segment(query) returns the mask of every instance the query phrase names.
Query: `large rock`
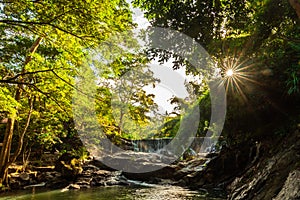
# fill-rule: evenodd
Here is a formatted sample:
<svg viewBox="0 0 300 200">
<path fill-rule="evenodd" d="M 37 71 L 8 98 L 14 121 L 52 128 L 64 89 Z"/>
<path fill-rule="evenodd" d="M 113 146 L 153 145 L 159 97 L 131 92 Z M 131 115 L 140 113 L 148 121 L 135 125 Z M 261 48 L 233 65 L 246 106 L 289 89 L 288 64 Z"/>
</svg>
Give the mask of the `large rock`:
<svg viewBox="0 0 300 200">
<path fill-rule="evenodd" d="M 82 167 L 82 163 L 80 159 L 68 153 L 65 153 L 56 161 L 55 166 L 55 170 L 61 173 L 62 177 L 67 179 L 68 180 L 73 180 L 83 171 Z"/>
<path fill-rule="evenodd" d="M 178 170 L 176 165 L 171 164 L 175 158 L 171 156 L 167 156 L 155 153 L 149 153 L 128 151 L 127 152 L 123 152 L 110 155 L 105 155 L 101 157 L 94 158 L 93 165 L 94 165 L 102 169 L 114 170 L 118 170 L 123 171 L 123 175 L 129 179 L 142 180 L 148 180 L 152 178 L 161 178 L 166 179 L 174 177 L 174 173 Z M 108 164 L 108 165 L 103 164 L 105 163 Z"/>
<path fill-rule="evenodd" d="M 196 176 L 199 172 L 203 171 L 210 159 L 209 159 L 202 157 L 198 157 L 188 161 L 184 161 L 180 162 L 177 168 L 177 171 L 174 173 L 173 178 L 174 180 L 179 181 L 180 185 L 187 186 L 189 183 L 189 181 L 185 179 L 188 177 L 192 178 L 190 177 Z"/>
<path fill-rule="evenodd" d="M 229 199 L 240 200 L 246 200 L 250 199 L 254 200 L 269 199 L 278 199 L 288 200 L 299 199 L 300 195 L 300 180 L 299 172 L 300 164 L 300 135 L 298 131 L 283 140 L 277 145 L 272 148 L 276 150 L 270 155 L 266 155 L 246 170 L 242 175 L 238 177 L 230 184 L 228 188 L 230 192 Z"/>
<path fill-rule="evenodd" d="M 147 172 L 143 173 L 134 173 L 124 172 L 122 173 L 126 178 L 134 180 L 147 181 L 153 183 L 158 182 L 159 179 L 173 179 L 176 172 L 178 170 L 176 165 L 161 165 L 161 168 L 157 170 Z"/>
<path fill-rule="evenodd" d="M 206 188 L 212 188 L 216 187 L 221 184 L 225 183 L 233 177 L 237 175 L 240 171 L 244 170 L 247 166 L 252 160 L 251 151 L 255 148 L 255 144 L 248 143 L 243 145 L 238 151 L 234 148 L 230 148 L 223 147 L 219 154 L 210 154 L 204 158 L 200 158 L 192 160 L 190 164 L 189 164 L 181 170 L 177 172 L 178 179 L 180 179 L 182 185 L 185 185 L 193 189 Z"/>
<path fill-rule="evenodd" d="M 69 184 L 69 180 L 66 180 L 62 175 L 60 172 L 52 171 L 54 172 L 42 172 L 42 174 L 38 177 L 39 182 L 44 181 L 46 182 L 46 185 L 44 185 L 48 188 L 55 189 L 60 189 L 65 187 Z"/>
<path fill-rule="evenodd" d="M 283 187 L 278 195 L 272 200 L 281 200 L 286 199 L 293 200 L 300 199 L 300 171 L 298 170 L 294 170 L 296 171 L 291 172 L 288 177 Z"/>
</svg>

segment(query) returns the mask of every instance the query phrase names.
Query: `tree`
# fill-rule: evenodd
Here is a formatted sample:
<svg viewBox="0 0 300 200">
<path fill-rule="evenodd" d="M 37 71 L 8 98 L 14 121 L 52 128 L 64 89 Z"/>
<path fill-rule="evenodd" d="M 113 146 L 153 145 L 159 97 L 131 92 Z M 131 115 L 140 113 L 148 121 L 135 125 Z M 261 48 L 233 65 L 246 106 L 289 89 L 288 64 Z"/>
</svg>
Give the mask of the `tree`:
<svg viewBox="0 0 300 200">
<path fill-rule="evenodd" d="M 132 27 L 130 12 L 125 1 L 120 0 L 102 2 L 98 1 L 81 1 L 76 3 L 69 1 L 60 0 L 55 2 L 46 0 L 42 1 L 32 1 L 22 0 L 11 2 L 6 1 L 1 2 L 0 17 L 1 47 L 0 51 L 1 59 L 1 99 L 1 110 L 8 117 L 8 121 L 0 154 L 0 184 L 5 183 L 8 167 L 18 156 L 22 148 L 24 136 L 30 125 L 31 118 L 34 117 L 35 121 L 42 121 L 41 116 L 46 114 L 49 121 L 44 123 L 44 127 L 39 127 L 41 135 L 54 130 L 58 127 L 51 127 L 51 120 L 63 122 L 70 118 L 71 109 L 70 108 L 74 79 L 81 65 L 85 60 L 86 50 L 109 36 L 112 32 L 125 30 Z M 12 157 L 10 155 L 15 128 L 20 122 L 24 124 L 18 127 L 23 129 L 18 137 L 19 143 Z"/>
<path fill-rule="evenodd" d="M 115 134 L 121 137 L 125 137 L 129 138 L 136 137 L 141 137 L 142 133 L 140 128 L 149 125 L 151 119 L 150 114 L 155 114 L 157 107 L 153 100 L 154 96 L 153 94 L 147 94 L 143 87 L 150 85 L 156 86 L 155 85 L 159 80 L 153 77 L 153 72 L 149 69 L 147 65 L 149 61 L 143 54 L 135 53 L 124 53 L 118 56 L 115 60 L 106 66 L 101 65 L 100 67 L 102 70 L 106 68 L 106 72 L 101 74 L 102 78 L 100 85 L 99 91 L 105 91 L 100 93 L 97 105 L 97 110 L 99 114 L 99 119 L 100 123 L 104 128 L 107 134 Z"/>
<path fill-rule="evenodd" d="M 182 32 L 193 38 L 205 48 L 216 62 L 222 72 L 227 89 L 228 101 L 228 115 L 226 126 L 232 132 L 238 133 L 240 129 L 250 131 L 269 122 L 271 118 L 277 116 L 278 119 L 285 118 L 285 113 L 293 112 L 299 99 L 299 37 L 299 20 L 296 14 L 298 9 L 299 1 L 266 0 L 262 1 L 251 0 L 235 1 L 224 0 L 204 1 L 153 1 L 135 0 L 135 5 L 146 11 L 145 15 L 150 21 L 153 26 L 165 27 L 174 29 Z M 186 65 L 187 73 L 198 74 L 194 67 L 181 58 L 169 52 L 161 51 L 150 51 L 149 57 L 159 57 L 162 62 L 173 57 L 176 61 L 174 68 L 178 67 L 182 64 Z M 233 76 L 227 76 L 225 71 L 232 68 L 236 70 Z M 182 51 L 181 46 L 185 47 L 183 41 L 177 41 L 180 43 L 178 51 Z M 172 38 L 171 34 L 162 38 Z M 249 119 L 256 120 L 250 124 Z M 246 112 L 239 112 L 242 108 Z M 239 124 L 235 123 L 238 119 Z"/>
</svg>

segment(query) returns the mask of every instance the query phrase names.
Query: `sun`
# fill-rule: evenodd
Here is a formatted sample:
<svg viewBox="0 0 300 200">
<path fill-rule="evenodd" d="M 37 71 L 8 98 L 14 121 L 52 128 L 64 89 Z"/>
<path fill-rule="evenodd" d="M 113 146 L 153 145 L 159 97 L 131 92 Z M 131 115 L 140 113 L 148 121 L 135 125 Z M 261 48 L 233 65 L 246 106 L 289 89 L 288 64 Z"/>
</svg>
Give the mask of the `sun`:
<svg viewBox="0 0 300 200">
<path fill-rule="evenodd" d="M 243 100 L 247 101 L 246 93 L 246 89 L 251 87 L 250 83 L 260 84 L 256 80 L 255 82 L 254 76 L 256 73 L 252 67 L 256 64 L 255 63 L 248 59 L 243 59 L 240 54 L 240 56 L 234 57 L 236 56 L 227 56 L 220 60 L 220 66 L 223 73 L 223 79 L 222 81 L 225 85 L 227 93 L 228 92 L 237 94 L 242 97 Z"/>
<path fill-rule="evenodd" d="M 231 77 L 235 74 L 234 73 L 233 69 L 228 69 L 226 72 L 226 76 L 229 77 Z"/>
</svg>

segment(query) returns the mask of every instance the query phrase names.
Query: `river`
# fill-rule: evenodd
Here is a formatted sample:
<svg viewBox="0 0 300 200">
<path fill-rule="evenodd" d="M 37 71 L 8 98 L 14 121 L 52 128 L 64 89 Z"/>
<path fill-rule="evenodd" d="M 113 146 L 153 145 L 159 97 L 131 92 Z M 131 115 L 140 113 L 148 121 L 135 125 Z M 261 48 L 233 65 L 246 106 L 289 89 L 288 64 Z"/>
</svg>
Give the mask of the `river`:
<svg viewBox="0 0 300 200">
<path fill-rule="evenodd" d="M 206 192 L 198 192 L 189 190 L 181 187 L 175 186 L 157 186 L 153 187 L 129 186 L 112 186 L 108 187 L 100 187 L 88 189 L 76 190 L 65 191 L 61 190 L 43 191 L 34 189 L 13 193 L 6 196 L 0 196 L 0 200 L 90 200 L 88 199 L 95 200 L 205 200 L 221 200 L 221 198 L 217 198 L 209 197 Z"/>
</svg>

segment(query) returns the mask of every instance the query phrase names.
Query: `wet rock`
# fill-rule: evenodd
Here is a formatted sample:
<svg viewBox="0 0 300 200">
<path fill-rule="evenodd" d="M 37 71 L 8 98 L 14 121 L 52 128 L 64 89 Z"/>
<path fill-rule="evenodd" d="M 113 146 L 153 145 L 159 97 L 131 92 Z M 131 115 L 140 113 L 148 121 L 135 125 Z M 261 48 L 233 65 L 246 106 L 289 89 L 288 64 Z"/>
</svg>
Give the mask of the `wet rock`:
<svg viewBox="0 0 300 200">
<path fill-rule="evenodd" d="M 109 171 L 102 170 L 98 170 L 98 171 L 93 173 L 93 176 L 92 185 L 101 186 L 105 186 L 110 185 L 108 186 L 115 185 L 128 185 L 127 180 L 123 175 L 122 177 L 122 173 L 118 171 L 113 172 Z"/>
<path fill-rule="evenodd" d="M 196 158 L 187 162 L 182 162 L 179 164 L 180 168 L 180 169 L 175 172 L 174 177 L 175 180 L 182 180 L 183 177 L 188 176 L 193 176 L 197 173 L 194 172 L 198 172 L 202 171 L 208 160 L 208 159 L 200 157 L 199 157 L 197 158 Z"/>
<path fill-rule="evenodd" d="M 298 170 L 294 170 L 296 171 L 291 172 L 288 177 L 283 187 L 277 196 L 272 200 L 279 200 L 288 199 L 293 200 L 300 199 L 300 171 Z"/>
<path fill-rule="evenodd" d="M 230 184 L 228 188 L 230 192 L 229 199 L 239 200 L 254 199 L 252 200 L 271 199 L 299 199 L 299 183 L 300 175 L 299 177 L 300 157 L 299 153 L 300 145 L 300 140 L 297 140 L 298 136 L 290 136 L 286 140 L 282 140 L 282 144 L 278 145 L 272 156 L 266 156 L 258 162 L 245 171 L 242 175 L 238 177 Z"/>
<path fill-rule="evenodd" d="M 25 189 L 38 187 L 42 187 L 46 186 L 46 183 L 44 182 L 41 183 L 32 185 L 24 186 L 23 188 Z"/>
<path fill-rule="evenodd" d="M 82 163 L 80 159 L 79 161 L 79 158 L 72 155 L 68 153 L 65 153 L 56 161 L 55 166 L 55 171 L 61 172 L 62 176 L 68 180 L 74 180 L 78 174 L 79 175 L 83 171 L 82 167 Z"/>
<path fill-rule="evenodd" d="M 127 151 L 127 152 L 123 152 L 110 155 L 109 154 L 101 157 L 94 158 L 92 164 L 102 169 L 115 170 L 119 170 L 124 171 L 123 175 L 127 178 L 137 180 L 145 180 L 156 177 L 157 178 L 169 178 L 173 177 L 178 167 L 174 165 L 169 165 L 176 159 L 171 156 L 167 156 L 155 153 L 150 153 Z M 104 166 L 103 162 L 110 166 Z"/>
<path fill-rule="evenodd" d="M 46 185 L 44 185 L 48 188 L 54 189 L 58 189 L 66 187 L 69 183 L 69 181 L 63 178 L 60 172 L 52 171 L 54 172 L 48 172 L 42 173 L 39 175 L 37 180 L 40 182 L 46 182 Z"/>
<path fill-rule="evenodd" d="M 65 189 L 73 190 L 77 190 L 81 188 L 79 185 L 75 184 L 71 184 Z"/>
<path fill-rule="evenodd" d="M 46 181 L 48 182 L 55 179 L 61 179 L 62 176 L 60 172 L 53 171 L 51 172 L 43 172 L 38 174 L 37 179 L 37 180 L 41 182 Z"/>
<path fill-rule="evenodd" d="M 20 185 L 22 185 L 21 181 L 18 180 L 14 178 L 11 178 L 9 184 L 11 189 L 14 190 L 19 189 L 23 186 Z"/>
<path fill-rule="evenodd" d="M 90 186 L 91 182 L 93 178 L 91 177 L 80 177 L 76 180 L 76 184 L 82 186 L 82 185 L 89 186 Z"/>
<path fill-rule="evenodd" d="M 201 161 L 197 161 L 194 166 L 184 168 L 176 174 L 180 177 L 180 184 L 187 184 L 185 185 L 192 189 L 205 188 L 213 188 L 223 184 L 227 182 L 237 175 L 246 168 L 249 163 L 253 160 L 251 156 L 249 156 L 252 149 L 256 150 L 255 149 L 255 144 L 246 142 L 245 144 L 241 145 L 238 150 L 233 147 L 231 148 L 226 147 L 222 148 L 219 154 L 213 154 L 205 155 L 205 160 L 203 164 Z M 258 153 L 254 155 L 259 155 Z"/>
<path fill-rule="evenodd" d="M 149 172 L 143 173 L 134 173 L 124 172 L 122 173 L 126 178 L 134 180 L 137 180 L 151 182 L 156 182 L 156 179 L 169 179 L 173 178 L 175 173 L 177 170 L 177 166 L 175 165 L 162 165 L 160 166 L 161 168 L 157 170 L 151 171 L 151 167 L 149 164 Z M 154 166 L 157 167 L 158 165 Z"/>
<path fill-rule="evenodd" d="M 29 181 L 30 179 L 30 177 L 28 173 L 24 172 L 23 172 L 19 174 L 19 177 L 24 181 Z"/>
<path fill-rule="evenodd" d="M 36 174 L 35 172 L 25 171 L 27 172 L 16 173 L 18 172 L 9 174 L 9 185 L 11 189 L 23 189 L 24 186 L 30 185 L 37 184 Z"/>
<path fill-rule="evenodd" d="M 90 164 L 87 164 L 83 166 L 82 167 L 84 171 L 84 172 L 88 171 L 92 171 L 90 172 L 95 171 L 96 171 L 100 169 L 100 168 L 94 165 Z"/>
<path fill-rule="evenodd" d="M 41 172 L 41 173 L 48 172 L 53 172 L 55 168 L 52 166 L 47 166 L 39 167 L 33 166 L 31 167 L 32 169 L 30 170 Z"/>
</svg>

